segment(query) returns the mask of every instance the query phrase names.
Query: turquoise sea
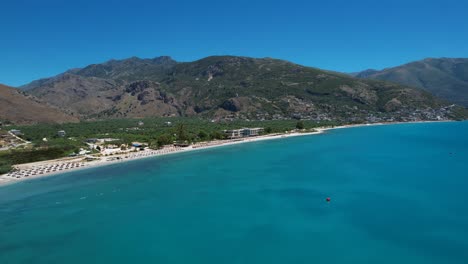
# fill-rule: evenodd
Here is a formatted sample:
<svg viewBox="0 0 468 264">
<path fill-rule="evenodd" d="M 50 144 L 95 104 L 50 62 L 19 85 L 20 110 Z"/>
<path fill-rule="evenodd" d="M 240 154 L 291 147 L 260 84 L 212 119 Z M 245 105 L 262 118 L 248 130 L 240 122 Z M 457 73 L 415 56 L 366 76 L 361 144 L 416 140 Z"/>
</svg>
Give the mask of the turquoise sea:
<svg viewBox="0 0 468 264">
<path fill-rule="evenodd" d="M 332 130 L 324 134 L 242 144 L 129 162 L 91 169 L 0 187 L 0 263 L 207 263 L 364 263 L 433 264 L 468 263 L 468 122 L 450 122 L 377 126 Z"/>
</svg>

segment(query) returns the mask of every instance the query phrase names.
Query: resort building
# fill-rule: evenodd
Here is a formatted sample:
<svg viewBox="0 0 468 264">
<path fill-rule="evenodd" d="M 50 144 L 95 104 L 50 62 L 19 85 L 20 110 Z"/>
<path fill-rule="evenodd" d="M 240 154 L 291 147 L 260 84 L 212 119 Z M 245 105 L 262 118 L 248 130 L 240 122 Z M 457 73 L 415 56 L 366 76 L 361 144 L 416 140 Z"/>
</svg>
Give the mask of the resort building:
<svg viewBox="0 0 468 264">
<path fill-rule="evenodd" d="M 97 139 L 97 142 L 103 144 L 110 142 L 117 141 L 120 139 L 108 138 L 100 138 L 102 139 Z"/>
<path fill-rule="evenodd" d="M 57 136 L 61 137 L 65 137 L 66 136 L 66 132 L 63 130 L 61 130 L 57 132 Z"/>
<path fill-rule="evenodd" d="M 85 159 L 86 161 L 90 161 L 99 160 L 100 158 L 99 157 L 95 157 L 90 155 L 85 155 Z"/>
<path fill-rule="evenodd" d="M 257 136 L 261 134 L 262 132 L 263 134 L 264 129 L 262 128 L 244 128 L 243 131 L 243 136 L 247 137 L 252 136 Z"/>
<path fill-rule="evenodd" d="M 97 143 L 98 141 L 98 139 L 96 138 L 89 138 L 85 140 L 87 143 Z"/>
<path fill-rule="evenodd" d="M 242 137 L 242 129 L 236 129 L 234 130 L 225 130 L 223 131 L 226 137 L 232 139 L 234 138 L 238 138 Z"/>
<path fill-rule="evenodd" d="M 84 148 L 80 148 L 80 150 L 78 154 L 81 155 L 90 154 L 91 152 L 91 151 L 83 149 Z"/>
<path fill-rule="evenodd" d="M 246 137 L 257 136 L 263 133 L 264 129 L 262 128 L 243 128 L 241 129 L 229 130 L 225 130 L 223 131 L 226 137 L 230 139 Z"/>
<path fill-rule="evenodd" d="M 137 142 L 132 142 L 132 147 L 139 148 L 143 147 L 145 146 L 141 143 Z"/>
</svg>

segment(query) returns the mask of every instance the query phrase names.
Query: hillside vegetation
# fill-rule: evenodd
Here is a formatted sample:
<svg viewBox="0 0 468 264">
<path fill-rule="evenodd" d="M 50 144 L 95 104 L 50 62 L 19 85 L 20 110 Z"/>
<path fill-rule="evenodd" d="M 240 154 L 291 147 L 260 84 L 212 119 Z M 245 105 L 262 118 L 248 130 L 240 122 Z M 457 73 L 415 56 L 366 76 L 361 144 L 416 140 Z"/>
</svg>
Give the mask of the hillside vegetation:
<svg viewBox="0 0 468 264">
<path fill-rule="evenodd" d="M 431 58 L 410 63 L 396 67 L 385 69 L 381 71 L 371 70 L 367 70 L 356 74 L 356 77 L 374 79 L 394 82 L 399 84 L 422 88 L 439 97 L 458 104 L 468 107 L 468 59 L 442 58 L 435 59 Z"/>
<path fill-rule="evenodd" d="M 279 119 L 300 118 L 318 121 L 325 120 L 335 120 L 347 122 L 364 121 L 405 121 L 426 120 L 438 118 L 446 119 L 455 118 L 453 109 L 446 108 L 447 104 L 422 90 L 380 81 L 358 79 L 349 76 L 294 64 L 286 61 L 268 58 L 261 59 L 230 56 L 212 56 L 197 61 L 178 63 L 168 57 L 161 57 L 150 59 L 131 58 L 126 60 L 114 60 L 101 64 L 94 64 L 81 69 L 75 69 L 54 77 L 33 82 L 25 87 L 30 93 L 47 102 L 84 119 L 164 117 L 175 116 L 198 116 L 210 118 L 267 119 Z"/>
</svg>

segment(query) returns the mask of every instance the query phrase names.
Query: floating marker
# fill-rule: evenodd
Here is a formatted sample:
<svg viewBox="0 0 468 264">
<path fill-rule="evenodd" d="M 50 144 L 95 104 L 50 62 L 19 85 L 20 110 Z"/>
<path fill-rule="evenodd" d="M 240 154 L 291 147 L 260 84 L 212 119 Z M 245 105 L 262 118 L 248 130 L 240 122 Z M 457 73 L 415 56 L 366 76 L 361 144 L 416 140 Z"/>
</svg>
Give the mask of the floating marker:
<svg viewBox="0 0 468 264">
<path fill-rule="evenodd" d="M 326 199 L 327 202 L 330 202 L 331 200 L 330 196 L 329 198 L 328 196 Z"/>
</svg>

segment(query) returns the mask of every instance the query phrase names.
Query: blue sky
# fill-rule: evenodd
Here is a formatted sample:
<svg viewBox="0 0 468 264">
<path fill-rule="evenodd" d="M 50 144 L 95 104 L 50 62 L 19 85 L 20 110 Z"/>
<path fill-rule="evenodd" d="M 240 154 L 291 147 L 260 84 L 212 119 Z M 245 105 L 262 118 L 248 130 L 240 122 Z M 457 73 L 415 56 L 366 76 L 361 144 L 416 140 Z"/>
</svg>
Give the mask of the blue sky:
<svg viewBox="0 0 468 264">
<path fill-rule="evenodd" d="M 253 0 L 221 1 L 143 1 L 139 0 L 127 1 L 86 0 L 82 1 L 48 0 L 44 1 L 4 0 L 1 5 L 0 26 L 0 83 L 17 86 L 39 78 L 51 76 L 69 69 L 106 61 L 113 58 L 120 59 L 133 56 L 148 57 L 168 55 L 179 61 L 189 61 L 212 55 L 239 55 L 257 57 L 271 57 L 289 60 L 304 65 L 339 71 L 349 72 L 372 68 L 379 69 L 429 57 L 468 57 L 468 1 L 457 0 L 433 1 L 394 0 L 390 1 L 342 1 L 338 0 L 316 1 L 257 1 Z"/>
</svg>

